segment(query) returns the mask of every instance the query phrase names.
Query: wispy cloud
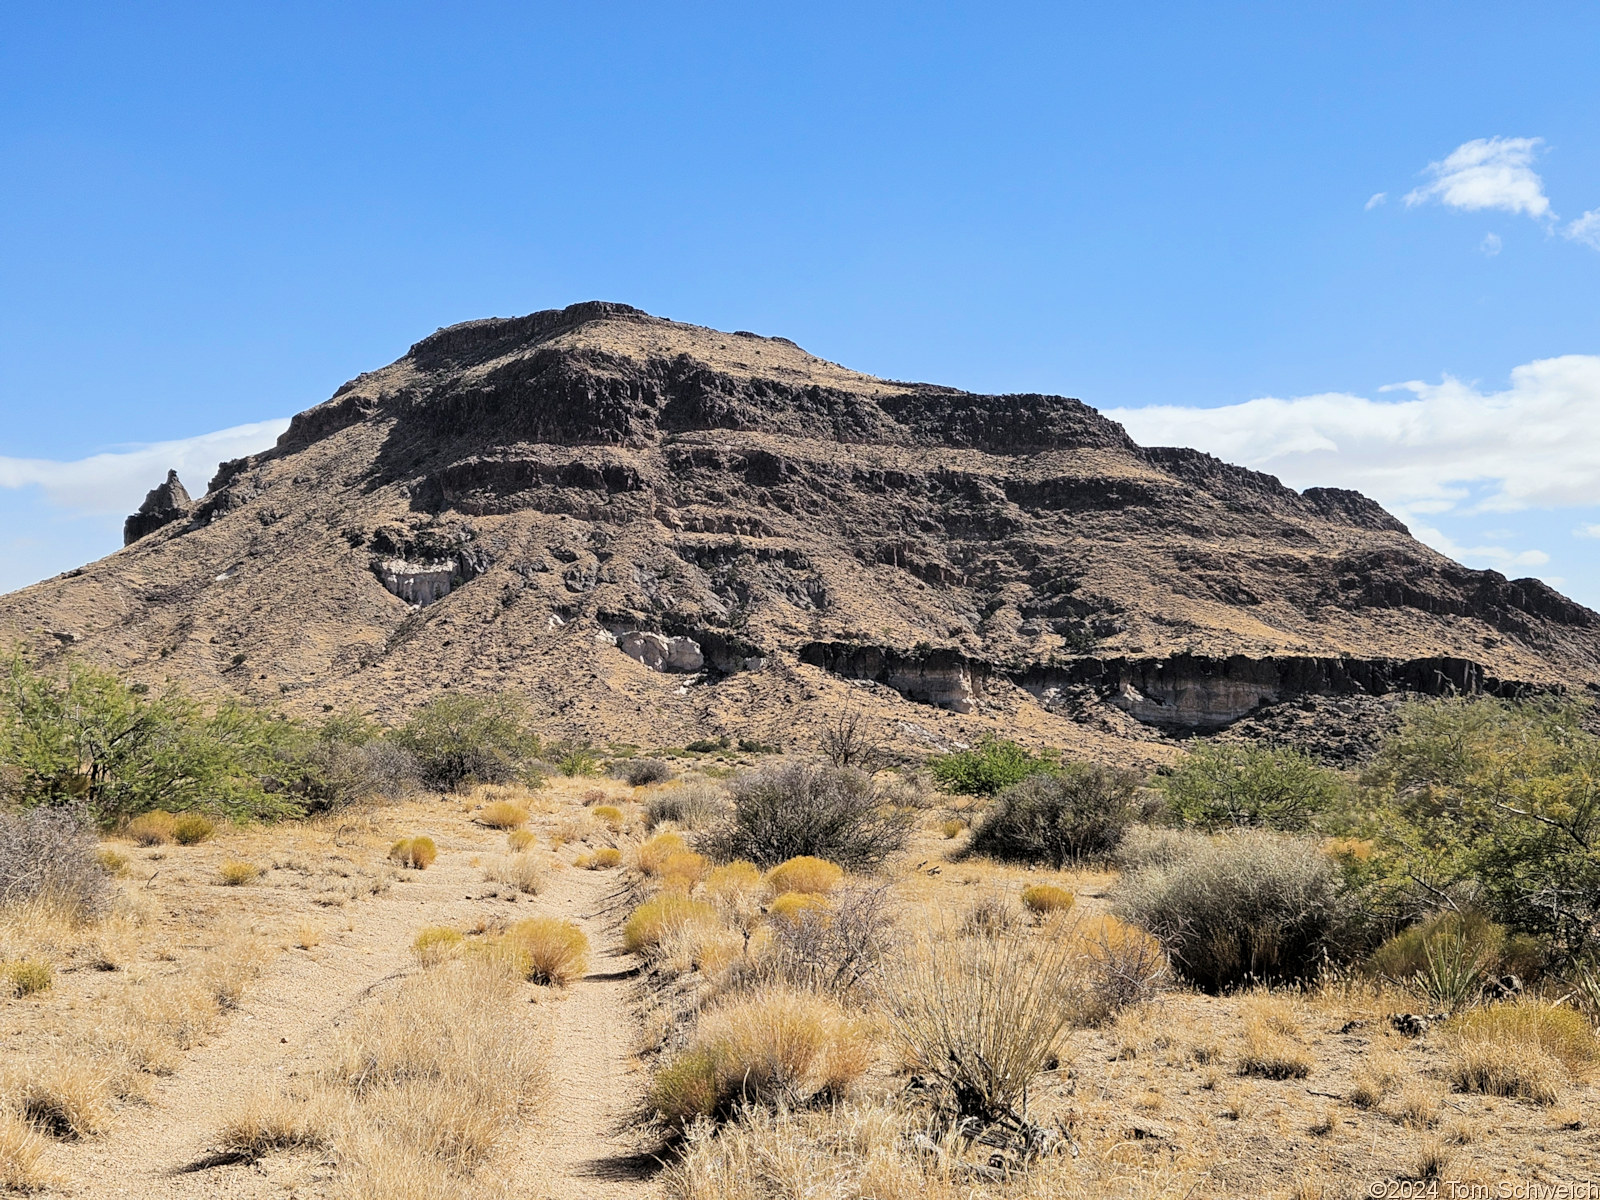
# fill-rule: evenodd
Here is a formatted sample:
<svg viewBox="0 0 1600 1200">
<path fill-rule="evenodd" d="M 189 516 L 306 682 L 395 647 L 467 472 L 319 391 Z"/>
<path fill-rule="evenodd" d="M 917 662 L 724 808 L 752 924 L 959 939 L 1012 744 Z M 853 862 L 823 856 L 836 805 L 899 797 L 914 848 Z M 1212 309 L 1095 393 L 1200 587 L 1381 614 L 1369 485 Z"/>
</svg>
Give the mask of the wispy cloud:
<svg viewBox="0 0 1600 1200">
<path fill-rule="evenodd" d="M 1563 231 L 1564 236 L 1600 251 L 1600 209 L 1588 211 L 1568 224 Z"/>
<path fill-rule="evenodd" d="M 1503 245 L 1502 239 L 1496 234 L 1491 232 L 1486 234 L 1480 245 L 1480 251 L 1490 258 L 1496 256 L 1501 252 Z"/>
<path fill-rule="evenodd" d="M 177 471 L 193 494 L 201 493 L 219 462 L 268 449 L 289 424 L 286 419 L 273 419 L 177 440 L 135 446 L 71 461 L 0 457 L 0 488 L 15 489 L 37 486 L 54 508 L 80 515 L 124 515 L 135 510 L 148 490 L 163 481 L 169 468 Z"/>
<path fill-rule="evenodd" d="M 1371 196 L 1364 206 L 1365 210 L 1369 211 L 1386 203 L 1388 195 L 1387 192 L 1378 192 Z"/>
<path fill-rule="evenodd" d="M 1407 207 L 1435 201 L 1448 207 L 1466 211 L 1498 210 L 1541 219 L 1550 214 L 1550 202 L 1544 193 L 1542 180 L 1531 165 L 1543 140 L 1539 138 L 1509 138 L 1491 137 L 1466 142 L 1441 161 L 1432 163 L 1425 169 L 1430 181 L 1404 196 Z"/>
<path fill-rule="evenodd" d="M 1579 527 L 1573 531 L 1574 536 L 1581 538 L 1591 538 L 1600 539 L 1600 524 L 1587 524 Z"/>
</svg>

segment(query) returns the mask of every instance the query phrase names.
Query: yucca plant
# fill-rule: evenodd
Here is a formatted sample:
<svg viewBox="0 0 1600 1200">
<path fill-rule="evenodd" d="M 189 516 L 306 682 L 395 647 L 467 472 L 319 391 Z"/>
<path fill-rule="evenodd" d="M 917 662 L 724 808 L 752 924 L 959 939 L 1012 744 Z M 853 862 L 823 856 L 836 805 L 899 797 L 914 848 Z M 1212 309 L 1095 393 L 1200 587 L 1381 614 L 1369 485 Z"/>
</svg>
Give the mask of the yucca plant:
<svg viewBox="0 0 1600 1200">
<path fill-rule="evenodd" d="M 1481 954 L 1461 932 L 1431 938 L 1425 945 L 1426 966 L 1413 976 L 1412 987 L 1432 1006 L 1445 1012 L 1454 1013 L 1475 1004 L 1482 996 L 1485 974 L 1485 964 Z"/>
</svg>

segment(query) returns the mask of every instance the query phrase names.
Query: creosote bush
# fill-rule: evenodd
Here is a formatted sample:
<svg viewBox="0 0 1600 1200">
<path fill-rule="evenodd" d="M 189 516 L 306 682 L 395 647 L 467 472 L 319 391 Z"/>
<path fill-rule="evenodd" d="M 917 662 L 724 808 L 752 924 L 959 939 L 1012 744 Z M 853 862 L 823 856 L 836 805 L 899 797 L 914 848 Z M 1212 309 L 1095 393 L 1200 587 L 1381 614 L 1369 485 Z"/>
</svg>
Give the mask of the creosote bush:
<svg viewBox="0 0 1600 1200">
<path fill-rule="evenodd" d="M 1033 775 L 1056 770 L 1057 761 L 1054 755 L 1037 755 L 1015 742 L 986 735 L 974 748 L 935 757 L 928 764 L 935 780 L 949 792 L 968 795 L 994 795 Z"/>
<path fill-rule="evenodd" d="M 421 870 L 431 865 L 437 859 L 437 848 L 432 839 L 425 836 L 418 836 L 399 840 L 390 847 L 388 858 L 403 867 Z"/>
<path fill-rule="evenodd" d="M 1204 990 L 1217 991 L 1248 982 L 1302 979 L 1317 971 L 1325 953 L 1337 947 L 1349 916 L 1340 870 L 1314 842 L 1285 835 L 1245 829 L 1222 835 L 1169 865 L 1145 866 L 1126 875 L 1115 890 L 1117 915 L 1154 933 L 1166 945 L 1176 970 Z"/>
<path fill-rule="evenodd" d="M 811 856 L 796 856 L 774 867 L 767 875 L 767 883 L 774 896 L 781 896 L 786 893 L 802 893 L 825 894 L 830 892 L 842 882 L 845 873 L 837 864 Z"/>
<path fill-rule="evenodd" d="M 905 844 L 912 821 L 910 813 L 884 805 L 867 776 L 854 769 L 797 761 L 763 767 L 735 778 L 730 788 L 732 811 L 725 823 L 706 838 L 710 853 L 725 860 L 743 858 L 769 868 L 799 855 L 823 858 L 849 869 L 872 869 Z"/>
<path fill-rule="evenodd" d="M 529 726 L 524 705 L 514 695 L 474 696 L 446 692 L 427 701 L 393 736 L 394 742 L 414 758 L 423 783 L 440 791 L 456 791 L 469 782 L 504 783 L 527 777 L 541 750 L 540 742 Z"/>
<path fill-rule="evenodd" d="M 609 773 L 614 777 L 621 779 L 633 787 L 640 787 L 663 782 L 673 777 L 673 770 L 669 764 L 659 759 L 641 758 L 630 758 L 612 762 Z"/>
<path fill-rule="evenodd" d="M 969 847 L 971 852 L 1009 861 L 1047 864 L 1058 869 L 1069 862 L 1109 857 L 1140 812 L 1136 798 L 1140 780 L 1135 773 L 1075 763 L 1063 765 L 1050 772 L 1035 773 L 1003 791 L 978 824 Z"/>
<path fill-rule="evenodd" d="M 720 788 L 707 781 L 687 780 L 668 785 L 649 795 L 645 803 L 645 824 L 652 829 L 661 824 L 670 822 L 688 830 L 702 829 L 714 824 L 726 815 L 728 808 L 726 796 Z"/>
</svg>

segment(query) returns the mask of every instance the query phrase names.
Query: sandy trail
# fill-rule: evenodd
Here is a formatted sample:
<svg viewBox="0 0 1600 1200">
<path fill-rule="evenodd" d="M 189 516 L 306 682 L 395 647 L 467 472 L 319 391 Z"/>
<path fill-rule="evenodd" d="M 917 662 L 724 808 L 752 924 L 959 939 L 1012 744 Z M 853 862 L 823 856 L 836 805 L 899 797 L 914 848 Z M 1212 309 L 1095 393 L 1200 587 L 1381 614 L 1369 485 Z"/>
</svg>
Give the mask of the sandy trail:
<svg viewBox="0 0 1600 1200">
<path fill-rule="evenodd" d="M 49 1167 L 71 1195 L 142 1200 L 227 1197 L 252 1198 L 312 1197 L 330 1194 L 334 1170 L 318 1156 L 272 1156 L 258 1163 L 217 1163 L 217 1132 L 246 1096 L 323 1061 L 331 1034 L 376 990 L 413 966 L 410 946 L 418 928 L 432 923 L 461 927 L 486 914 L 513 920 L 536 913 L 575 919 L 584 929 L 593 947 L 591 974 L 541 1006 L 550 1024 L 551 1090 L 542 1114 L 510 1138 L 505 1157 L 484 1173 L 509 1179 L 512 1197 L 653 1197 L 652 1162 L 619 1126 L 642 1089 L 643 1071 L 633 1060 L 637 1020 L 626 995 L 634 960 L 621 952 L 614 916 L 603 911 L 615 874 L 557 869 L 544 893 L 513 905 L 493 897 L 470 860 L 473 852 L 491 851 L 498 836 L 474 830 L 424 873 L 409 873 L 385 894 L 352 904 L 336 918 L 338 928 L 311 952 L 286 951 L 249 987 L 240 1006 L 219 1035 L 186 1056 L 175 1074 L 158 1082 L 147 1106 L 126 1108 L 105 1137 L 53 1146 Z"/>
</svg>

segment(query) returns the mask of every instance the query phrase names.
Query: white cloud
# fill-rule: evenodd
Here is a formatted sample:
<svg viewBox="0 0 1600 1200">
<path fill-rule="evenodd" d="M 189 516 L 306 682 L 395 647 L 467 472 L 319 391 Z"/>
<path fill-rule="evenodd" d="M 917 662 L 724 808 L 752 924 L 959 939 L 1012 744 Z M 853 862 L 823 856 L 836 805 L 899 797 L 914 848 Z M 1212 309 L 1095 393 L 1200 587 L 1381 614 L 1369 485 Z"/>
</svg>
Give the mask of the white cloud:
<svg viewBox="0 0 1600 1200">
<path fill-rule="evenodd" d="M 1436 200 L 1448 207 L 1469 211 L 1493 209 L 1540 218 L 1549 215 L 1550 206 L 1540 178 L 1530 167 L 1542 138 L 1505 138 L 1493 137 L 1465 142 L 1442 161 L 1431 163 L 1425 170 L 1432 180 L 1404 196 L 1407 207 Z"/>
<path fill-rule="evenodd" d="M 1579 527 L 1573 531 L 1574 537 L 1585 538 L 1593 538 L 1600 539 L 1600 524 L 1590 524 Z"/>
<path fill-rule="evenodd" d="M 0 456 L 0 488 L 38 487 L 52 506 L 81 515 L 125 515 L 134 511 L 151 488 L 164 481 L 168 469 L 176 469 L 192 495 L 201 494 L 219 462 L 268 449 L 288 425 L 287 419 L 274 419 L 177 440 L 136 446 L 68 462 Z"/>
<path fill-rule="evenodd" d="M 1410 393 L 1409 399 L 1378 399 L 1335 393 L 1284 399 L 1266 398 L 1210 409 L 1161 406 L 1106 411 L 1144 445 L 1192 445 L 1224 459 L 1277 475 L 1292 486 L 1332 485 L 1358 489 L 1403 516 L 1586 506 L 1600 502 L 1600 356 L 1571 355 L 1532 362 L 1512 370 L 1508 388 L 1493 393 L 1448 377 L 1436 385 L 1413 381 L 1380 389 Z"/>
<path fill-rule="evenodd" d="M 1600 209 L 1588 211 L 1568 224 L 1563 232 L 1567 238 L 1580 242 L 1600 251 Z"/>
<path fill-rule="evenodd" d="M 1503 245 L 1502 240 L 1497 234 L 1491 232 L 1486 234 L 1479 247 L 1482 253 L 1489 257 L 1494 257 L 1500 253 Z"/>
<path fill-rule="evenodd" d="M 1371 196 L 1364 206 L 1364 209 L 1368 211 L 1385 203 L 1387 199 L 1387 192 L 1378 192 Z"/>
<path fill-rule="evenodd" d="M 1518 551 L 1499 545 L 1464 546 L 1459 544 L 1440 530 L 1427 526 L 1413 524 L 1411 533 L 1420 541 L 1443 554 L 1460 562 L 1485 563 L 1503 571 L 1520 568 L 1541 566 L 1550 562 L 1550 555 L 1537 549 Z"/>
</svg>

